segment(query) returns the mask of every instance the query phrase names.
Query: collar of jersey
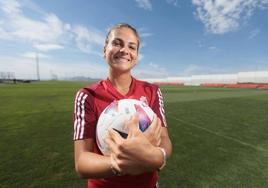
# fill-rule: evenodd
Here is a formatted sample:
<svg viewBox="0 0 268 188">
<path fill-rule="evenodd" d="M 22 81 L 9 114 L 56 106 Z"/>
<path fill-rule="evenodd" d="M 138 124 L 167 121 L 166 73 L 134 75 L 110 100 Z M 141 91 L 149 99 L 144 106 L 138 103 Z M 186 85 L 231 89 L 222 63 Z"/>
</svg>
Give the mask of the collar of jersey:
<svg viewBox="0 0 268 188">
<path fill-rule="evenodd" d="M 136 81 L 134 77 L 131 76 L 132 80 L 128 93 L 125 95 L 123 95 L 115 89 L 115 88 L 112 84 L 112 83 L 109 79 L 108 77 L 105 81 L 108 87 L 107 86 L 107 90 L 111 93 L 116 96 L 116 98 L 120 99 L 129 98 L 132 94 L 134 92 L 135 84 Z"/>
</svg>

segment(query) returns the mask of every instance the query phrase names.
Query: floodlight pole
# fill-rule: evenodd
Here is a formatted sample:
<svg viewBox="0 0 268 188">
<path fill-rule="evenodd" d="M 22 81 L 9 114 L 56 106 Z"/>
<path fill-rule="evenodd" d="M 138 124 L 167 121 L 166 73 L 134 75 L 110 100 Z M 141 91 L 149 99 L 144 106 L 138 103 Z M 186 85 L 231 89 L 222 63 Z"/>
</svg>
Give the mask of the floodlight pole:
<svg viewBox="0 0 268 188">
<path fill-rule="evenodd" d="M 37 80 L 40 81 L 40 77 L 39 66 L 39 57 L 37 51 L 36 54 L 36 70 L 37 76 Z"/>
</svg>

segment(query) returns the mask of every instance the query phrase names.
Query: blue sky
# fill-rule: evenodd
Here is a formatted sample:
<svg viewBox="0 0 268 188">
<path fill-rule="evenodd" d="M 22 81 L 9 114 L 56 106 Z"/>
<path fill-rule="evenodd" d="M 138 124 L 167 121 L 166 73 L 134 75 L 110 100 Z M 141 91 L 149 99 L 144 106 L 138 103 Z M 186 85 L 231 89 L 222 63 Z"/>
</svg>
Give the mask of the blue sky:
<svg viewBox="0 0 268 188">
<path fill-rule="evenodd" d="M 33 0 L 0 0 L 0 72 L 14 72 L 17 78 L 36 78 L 35 63 L 35 54 L 39 53 L 40 71 L 41 79 L 50 79 L 54 74 L 61 78 L 79 76 L 105 78 L 107 74 L 107 66 L 102 57 L 102 50 L 104 41 L 108 28 L 117 23 L 122 22 L 128 22 L 139 30 L 142 40 L 138 64 L 132 73 L 139 78 L 160 78 L 174 76 L 189 76 L 199 74 L 212 74 L 235 73 L 242 71 L 268 70 L 268 0 L 129 0 L 61 0 L 55 1 Z"/>
</svg>

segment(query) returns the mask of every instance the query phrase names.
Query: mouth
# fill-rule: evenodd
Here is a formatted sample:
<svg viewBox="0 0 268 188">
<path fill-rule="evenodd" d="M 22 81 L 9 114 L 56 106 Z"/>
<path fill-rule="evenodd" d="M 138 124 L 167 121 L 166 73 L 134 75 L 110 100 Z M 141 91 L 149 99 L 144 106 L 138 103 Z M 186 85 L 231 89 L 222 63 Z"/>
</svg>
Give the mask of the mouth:
<svg viewBox="0 0 268 188">
<path fill-rule="evenodd" d="M 116 61 L 123 62 L 130 62 L 130 59 L 126 57 L 122 57 L 121 55 L 121 57 L 117 56 L 115 57 Z"/>
</svg>

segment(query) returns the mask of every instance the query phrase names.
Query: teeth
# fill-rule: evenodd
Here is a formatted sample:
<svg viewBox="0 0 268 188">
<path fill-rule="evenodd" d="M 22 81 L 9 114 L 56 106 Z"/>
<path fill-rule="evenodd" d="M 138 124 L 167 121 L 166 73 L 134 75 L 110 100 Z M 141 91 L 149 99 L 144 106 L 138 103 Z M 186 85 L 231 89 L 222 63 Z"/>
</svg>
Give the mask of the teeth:
<svg viewBox="0 0 268 188">
<path fill-rule="evenodd" d="M 131 60 L 125 58 L 117 57 L 115 58 L 117 59 L 125 61 L 129 61 L 128 62 Z"/>
</svg>

